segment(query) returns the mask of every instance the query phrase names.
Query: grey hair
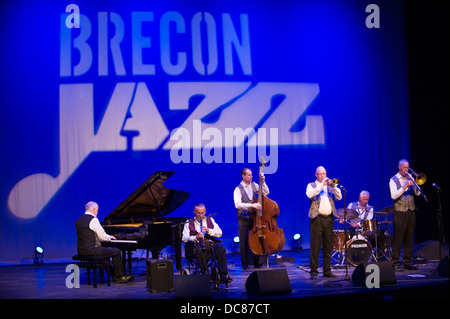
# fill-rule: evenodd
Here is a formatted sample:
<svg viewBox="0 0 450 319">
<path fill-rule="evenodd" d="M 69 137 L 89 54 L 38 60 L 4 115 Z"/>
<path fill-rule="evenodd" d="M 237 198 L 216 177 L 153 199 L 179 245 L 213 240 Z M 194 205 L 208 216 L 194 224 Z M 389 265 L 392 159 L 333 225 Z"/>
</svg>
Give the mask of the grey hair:
<svg viewBox="0 0 450 319">
<path fill-rule="evenodd" d="M 359 196 L 360 198 L 364 195 L 366 195 L 370 196 L 370 193 L 368 191 L 364 190 L 362 191 L 361 192 Z"/>
<path fill-rule="evenodd" d="M 93 208 L 98 207 L 98 204 L 95 202 L 91 201 L 85 204 L 85 211 L 91 211 Z"/>
</svg>

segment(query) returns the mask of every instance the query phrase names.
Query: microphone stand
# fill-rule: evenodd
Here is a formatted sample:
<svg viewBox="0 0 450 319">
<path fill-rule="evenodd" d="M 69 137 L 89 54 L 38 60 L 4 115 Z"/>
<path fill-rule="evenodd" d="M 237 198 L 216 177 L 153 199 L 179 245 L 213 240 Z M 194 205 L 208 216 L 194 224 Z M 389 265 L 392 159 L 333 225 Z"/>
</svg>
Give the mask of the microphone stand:
<svg viewBox="0 0 450 319">
<path fill-rule="evenodd" d="M 345 274 L 344 281 L 350 281 L 350 279 L 348 275 L 348 269 L 347 246 L 347 221 L 347 214 L 346 195 L 346 189 L 342 186 L 340 187 L 343 192 L 344 204 L 344 230 L 345 250 Z"/>
<path fill-rule="evenodd" d="M 439 257 L 440 261 L 442 258 L 441 254 L 442 248 L 442 242 L 446 243 L 445 242 L 445 237 L 443 229 L 443 224 L 441 208 L 441 201 L 440 197 L 441 193 L 441 189 L 435 184 L 432 185 L 435 186 L 437 190 L 438 205 L 437 218 L 438 227 L 439 245 Z"/>
<path fill-rule="evenodd" d="M 346 189 L 342 186 L 338 187 L 343 191 L 344 205 L 344 228 L 345 254 L 345 258 L 344 256 L 345 264 L 345 276 L 343 280 L 330 281 L 325 283 L 325 285 L 330 285 L 343 281 L 351 281 L 348 275 L 348 268 L 347 249 L 347 223 L 346 219 L 347 215 L 346 194 Z"/>
</svg>

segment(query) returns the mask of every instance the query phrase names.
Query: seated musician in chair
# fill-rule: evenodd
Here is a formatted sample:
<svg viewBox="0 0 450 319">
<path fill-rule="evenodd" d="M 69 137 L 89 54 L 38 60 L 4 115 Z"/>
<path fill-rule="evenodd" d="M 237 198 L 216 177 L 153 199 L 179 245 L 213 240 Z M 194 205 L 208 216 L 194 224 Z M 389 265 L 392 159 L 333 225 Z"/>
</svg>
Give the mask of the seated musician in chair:
<svg viewBox="0 0 450 319">
<path fill-rule="evenodd" d="M 226 251 L 222 244 L 220 244 L 218 238 L 222 236 L 222 231 L 212 217 L 205 217 L 206 210 L 205 205 L 201 203 L 197 203 L 194 207 L 194 211 L 195 217 L 190 219 L 185 223 L 182 236 L 182 240 L 188 245 L 194 246 L 194 253 L 198 263 L 201 273 L 208 273 L 207 264 L 208 260 L 215 257 L 220 278 L 221 283 L 230 283 L 232 280 L 228 273 L 226 262 Z"/>
</svg>

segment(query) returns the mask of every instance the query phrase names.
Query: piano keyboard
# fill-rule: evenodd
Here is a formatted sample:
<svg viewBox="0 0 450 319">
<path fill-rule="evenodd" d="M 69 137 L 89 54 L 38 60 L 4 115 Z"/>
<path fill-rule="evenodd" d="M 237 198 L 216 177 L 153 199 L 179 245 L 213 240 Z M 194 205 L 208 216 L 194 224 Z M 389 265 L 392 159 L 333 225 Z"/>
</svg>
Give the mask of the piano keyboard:
<svg viewBox="0 0 450 319">
<path fill-rule="evenodd" d="M 119 240 L 115 239 L 117 240 L 112 239 L 110 242 L 112 243 L 116 243 L 131 244 L 137 244 L 138 242 L 139 241 L 133 240 Z"/>
</svg>

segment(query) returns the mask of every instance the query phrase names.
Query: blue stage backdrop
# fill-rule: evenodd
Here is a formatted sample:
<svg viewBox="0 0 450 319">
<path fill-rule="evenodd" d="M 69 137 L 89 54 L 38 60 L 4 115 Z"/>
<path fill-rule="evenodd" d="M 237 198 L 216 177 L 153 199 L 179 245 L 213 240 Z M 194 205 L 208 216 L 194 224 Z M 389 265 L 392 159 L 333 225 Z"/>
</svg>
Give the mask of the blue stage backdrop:
<svg viewBox="0 0 450 319">
<path fill-rule="evenodd" d="M 388 191 L 389 178 L 396 173 L 398 160 L 409 155 L 409 113 L 404 14 L 402 1 L 343 0 L 249 1 L 245 0 L 209 1 L 73 1 L 10 1 L 2 4 L 0 16 L 1 124 L 0 261 L 4 263 L 31 261 L 35 245 L 42 245 L 47 259 L 67 258 L 76 253 L 75 221 L 84 211 L 84 204 L 92 200 L 99 203 L 101 221 L 137 187 L 156 171 L 177 171 L 165 184 L 169 188 L 190 192 L 190 199 L 170 216 L 192 216 L 193 203 L 203 202 L 222 228 L 224 244 L 230 250 L 232 238 L 237 235 L 237 217 L 232 193 L 241 180 L 240 171 L 245 167 L 252 169 L 256 180 L 261 154 L 268 162 L 265 172 L 271 198 L 279 204 L 281 212 L 278 222 L 286 234 L 285 250 L 292 247 L 292 236 L 298 231 L 303 237 L 303 247 L 309 247 L 309 201 L 305 194 L 307 184 L 315 180 L 315 168 L 321 165 L 347 189 L 347 202 L 356 201 L 361 190 L 368 190 L 372 195 L 370 203 L 378 209 L 392 204 Z"/>
</svg>

